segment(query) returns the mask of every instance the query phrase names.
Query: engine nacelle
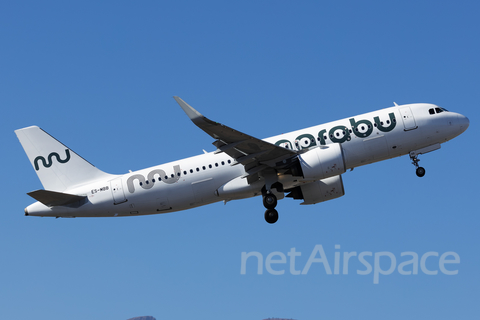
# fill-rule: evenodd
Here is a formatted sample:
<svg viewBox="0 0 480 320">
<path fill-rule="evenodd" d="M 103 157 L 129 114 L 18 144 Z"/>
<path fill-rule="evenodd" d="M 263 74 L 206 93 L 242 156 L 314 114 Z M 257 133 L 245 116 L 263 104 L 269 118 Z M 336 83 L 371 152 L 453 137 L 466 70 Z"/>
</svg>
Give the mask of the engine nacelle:
<svg viewBox="0 0 480 320">
<path fill-rule="evenodd" d="M 305 201 L 301 205 L 315 204 L 321 202 L 331 200 L 342 196 L 345 194 L 343 184 L 342 177 L 339 175 L 332 177 L 328 178 L 296 187 L 290 190 L 290 194 L 287 195 L 287 197 L 291 197 L 295 199 L 302 199 Z"/>
<path fill-rule="evenodd" d="M 340 175 L 346 172 L 343 150 L 340 144 L 335 143 L 326 146 L 322 146 L 318 148 L 315 148 L 305 153 L 298 156 L 301 173 L 305 179 L 318 180 Z"/>
</svg>

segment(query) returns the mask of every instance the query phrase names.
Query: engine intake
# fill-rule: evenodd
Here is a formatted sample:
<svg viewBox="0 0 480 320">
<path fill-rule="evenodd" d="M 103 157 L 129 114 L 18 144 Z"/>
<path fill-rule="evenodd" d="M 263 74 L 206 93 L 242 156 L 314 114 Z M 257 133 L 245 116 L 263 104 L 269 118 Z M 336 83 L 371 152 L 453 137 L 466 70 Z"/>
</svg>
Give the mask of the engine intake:
<svg viewBox="0 0 480 320">
<path fill-rule="evenodd" d="M 326 146 L 322 146 L 311 150 L 298 156 L 298 161 L 295 166 L 291 171 L 293 176 L 302 176 L 308 180 L 319 180 L 342 174 L 346 172 L 343 150 L 340 144 L 335 143 Z"/>
</svg>

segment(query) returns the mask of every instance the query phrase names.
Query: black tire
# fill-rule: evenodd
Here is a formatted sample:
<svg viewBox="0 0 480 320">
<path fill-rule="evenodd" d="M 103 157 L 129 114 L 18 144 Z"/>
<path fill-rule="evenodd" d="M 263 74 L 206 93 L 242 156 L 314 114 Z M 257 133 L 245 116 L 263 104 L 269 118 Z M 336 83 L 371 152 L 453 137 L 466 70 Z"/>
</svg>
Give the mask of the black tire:
<svg viewBox="0 0 480 320">
<path fill-rule="evenodd" d="M 278 214 L 277 210 L 273 209 L 267 209 L 265 212 L 265 218 L 266 222 L 270 224 L 274 224 L 278 219 Z"/>
<path fill-rule="evenodd" d="M 263 204 L 266 209 L 274 209 L 277 205 L 277 199 L 275 195 L 271 193 L 269 193 L 264 196 L 263 197 Z"/>
<path fill-rule="evenodd" d="M 416 175 L 419 177 L 423 177 L 425 174 L 425 169 L 422 167 L 418 167 L 416 170 Z"/>
</svg>

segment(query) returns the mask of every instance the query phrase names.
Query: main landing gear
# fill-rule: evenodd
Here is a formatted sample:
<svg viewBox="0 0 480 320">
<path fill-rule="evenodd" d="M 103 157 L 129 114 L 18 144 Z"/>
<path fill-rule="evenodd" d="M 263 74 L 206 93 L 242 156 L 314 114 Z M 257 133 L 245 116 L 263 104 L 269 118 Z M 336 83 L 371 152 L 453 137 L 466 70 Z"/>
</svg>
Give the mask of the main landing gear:
<svg viewBox="0 0 480 320">
<path fill-rule="evenodd" d="M 421 161 L 418 159 L 418 155 L 412 152 L 411 154 L 410 152 L 410 157 L 412 161 L 412 164 L 415 165 L 416 169 L 416 175 L 419 177 L 423 177 L 425 174 L 425 170 L 424 168 L 419 166 L 418 162 Z"/>
<path fill-rule="evenodd" d="M 266 209 L 265 214 L 265 221 L 271 224 L 277 222 L 278 218 L 278 212 L 275 208 L 277 204 L 277 198 L 273 193 L 269 192 L 268 192 L 263 195 L 263 203 Z"/>
<path fill-rule="evenodd" d="M 278 211 L 275 209 L 267 209 L 265 212 L 265 219 L 268 223 L 272 224 L 276 222 L 277 222 L 278 218 Z"/>
</svg>

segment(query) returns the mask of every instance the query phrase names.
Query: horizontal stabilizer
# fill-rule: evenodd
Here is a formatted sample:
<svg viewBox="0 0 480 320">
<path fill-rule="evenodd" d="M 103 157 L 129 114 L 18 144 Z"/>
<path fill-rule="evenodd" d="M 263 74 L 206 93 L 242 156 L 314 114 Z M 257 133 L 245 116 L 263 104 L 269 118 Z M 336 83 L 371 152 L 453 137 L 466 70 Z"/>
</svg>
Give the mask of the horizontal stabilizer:
<svg viewBox="0 0 480 320">
<path fill-rule="evenodd" d="M 86 202 L 86 196 L 81 196 L 64 193 L 52 191 L 44 190 L 38 190 L 27 193 L 27 194 L 36 200 L 49 207 L 56 206 L 76 206 L 74 207 L 80 206 Z"/>
</svg>

